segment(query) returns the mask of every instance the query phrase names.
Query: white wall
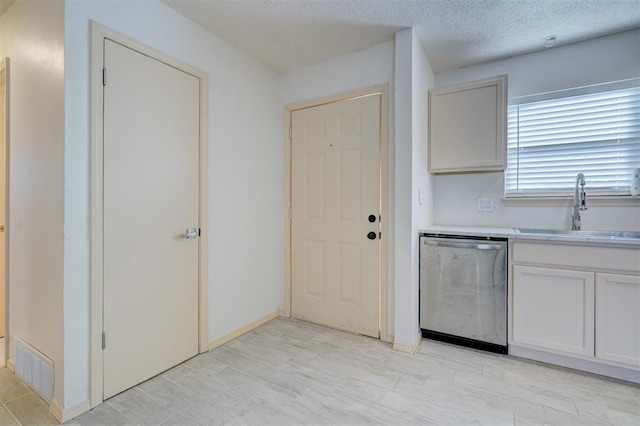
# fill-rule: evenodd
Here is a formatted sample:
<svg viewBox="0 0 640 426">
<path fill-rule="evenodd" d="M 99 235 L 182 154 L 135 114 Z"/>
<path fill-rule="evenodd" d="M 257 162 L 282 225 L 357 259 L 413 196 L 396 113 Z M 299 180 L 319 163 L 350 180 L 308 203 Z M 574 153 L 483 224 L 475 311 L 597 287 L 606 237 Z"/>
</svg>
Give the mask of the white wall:
<svg viewBox="0 0 640 426">
<path fill-rule="evenodd" d="M 564 46 L 556 47 L 533 53 L 467 67 L 437 73 L 435 77 L 436 86 L 443 86 L 508 73 L 509 77 L 508 95 L 510 98 L 596 84 L 609 81 L 621 80 L 640 76 L 640 30 L 634 30 Z"/>
<path fill-rule="evenodd" d="M 443 72 L 436 74 L 436 86 L 443 86 L 508 73 L 510 98 L 631 78 L 640 77 L 640 29 L 627 32 L 479 65 Z M 503 196 L 503 173 L 486 173 L 484 174 L 444 175 L 435 177 L 435 223 L 445 225 L 525 226 L 536 227 L 565 228 L 570 226 L 571 207 L 539 204 L 529 205 L 507 205 L 499 199 Z M 582 214 L 583 229 L 640 230 L 640 208 L 631 204 L 624 206 L 600 206 L 592 201 L 588 210 Z M 478 197 L 498 199 L 497 211 L 490 213 L 477 213 L 477 201 Z"/>
<path fill-rule="evenodd" d="M 312 65 L 293 70 L 279 76 L 279 96 L 282 107 L 281 114 L 285 106 L 292 103 L 309 100 L 329 95 L 336 94 L 380 84 L 391 83 L 390 90 L 392 94 L 393 73 L 394 43 L 389 41 L 370 48 Z"/>
<path fill-rule="evenodd" d="M 16 1 L 0 19 L 0 58 L 10 57 L 10 123 L 10 181 L 11 189 L 8 210 L 10 216 L 7 228 L 10 236 L 9 279 L 10 292 L 9 307 L 9 321 L 10 357 L 15 359 L 15 336 L 19 336 L 54 361 L 56 378 L 54 396 L 60 402 L 63 397 L 62 297 L 63 287 L 63 155 L 64 133 L 63 122 L 64 92 L 63 35 L 64 7 L 61 1 L 34 2 L 30 1 Z"/>
<path fill-rule="evenodd" d="M 393 254 L 394 258 L 395 320 L 394 326 L 395 344 L 399 347 L 412 345 L 416 337 L 417 323 L 414 307 L 413 273 L 412 269 L 413 257 L 413 225 L 412 221 L 413 167 L 412 149 L 413 145 L 412 94 L 413 72 L 412 60 L 413 54 L 413 31 L 409 29 L 396 33 L 395 42 L 395 139 L 396 143 L 395 156 L 395 241 Z"/>
<path fill-rule="evenodd" d="M 395 336 L 397 347 L 401 345 L 406 348 L 415 344 L 419 331 L 418 315 L 419 305 L 419 251 L 418 230 L 432 224 L 433 218 L 433 178 L 428 174 L 427 157 L 428 115 L 428 90 L 434 85 L 434 74 L 430 64 L 413 30 L 409 29 L 396 33 L 395 81 L 396 91 L 396 201 L 395 302 Z"/>
<path fill-rule="evenodd" d="M 89 173 L 89 23 L 91 19 L 209 73 L 209 229 L 208 242 L 209 340 L 212 341 L 282 308 L 284 250 L 283 225 L 283 153 L 280 116 L 277 110 L 277 75 L 239 51 L 158 1 L 91 1 L 67 0 L 65 11 L 65 144 L 65 282 L 64 305 L 65 343 L 65 407 L 72 407 L 88 398 L 89 320 L 88 237 Z"/>
<path fill-rule="evenodd" d="M 433 224 L 434 194 L 434 178 L 428 171 L 428 90 L 434 86 L 434 72 L 422 46 L 413 32 L 412 38 L 412 165 L 412 259 L 411 272 L 412 276 L 411 283 L 412 311 L 412 319 L 418 327 L 419 293 L 419 230 Z"/>
<path fill-rule="evenodd" d="M 389 168 L 388 216 L 389 232 L 392 236 L 394 220 L 394 143 L 394 126 L 393 122 L 394 112 L 393 80 L 394 70 L 394 42 L 386 42 L 368 49 L 291 71 L 280 76 L 279 81 L 279 89 L 280 103 L 279 108 L 280 142 L 279 153 L 284 159 L 284 107 L 290 104 L 376 85 L 389 83 L 389 150 L 388 154 Z M 388 272 L 388 330 L 393 335 L 393 242 L 391 238 L 388 242 L 389 253 Z M 282 176 L 280 185 L 284 188 L 284 162 L 281 160 Z"/>
</svg>

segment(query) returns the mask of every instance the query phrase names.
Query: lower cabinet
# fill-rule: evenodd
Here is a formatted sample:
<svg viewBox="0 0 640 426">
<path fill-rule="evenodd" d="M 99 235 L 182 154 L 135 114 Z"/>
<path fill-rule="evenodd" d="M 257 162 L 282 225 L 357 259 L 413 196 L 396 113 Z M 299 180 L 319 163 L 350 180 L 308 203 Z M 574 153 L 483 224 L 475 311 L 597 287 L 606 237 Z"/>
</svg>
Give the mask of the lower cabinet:
<svg viewBox="0 0 640 426">
<path fill-rule="evenodd" d="M 596 278 L 596 357 L 611 361 L 634 365 L 640 368 L 640 276 L 605 274 L 597 273 Z"/>
<path fill-rule="evenodd" d="M 587 356 L 594 356 L 594 274 L 585 272 L 522 266 L 513 266 L 513 341 L 543 348 Z"/>
<path fill-rule="evenodd" d="M 558 356 L 578 360 L 577 365 L 586 365 L 585 370 L 609 375 L 612 368 L 619 368 L 630 372 L 617 377 L 640 383 L 640 249 L 620 247 L 609 248 L 585 245 L 551 244 L 546 242 L 516 241 L 511 244 L 510 311 L 510 346 L 525 357 L 533 350 L 532 358 L 552 363 Z M 560 365 L 574 366 L 559 359 Z M 535 350 L 549 355 L 535 355 Z M 588 365 L 596 365 L 592 370 Z"/>
</svg>

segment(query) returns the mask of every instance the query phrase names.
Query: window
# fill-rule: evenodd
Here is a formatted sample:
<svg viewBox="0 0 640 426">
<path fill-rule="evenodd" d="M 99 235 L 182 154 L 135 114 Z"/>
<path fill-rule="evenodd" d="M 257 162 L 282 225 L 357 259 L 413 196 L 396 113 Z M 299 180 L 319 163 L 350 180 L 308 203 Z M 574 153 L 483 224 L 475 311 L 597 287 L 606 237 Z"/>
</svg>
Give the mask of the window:
<svg viewBox="0 0 640 426">
<path fill-rule="evenodd" d="M 505 196 L 510 197 L 561 196 L 572 195 L 577 173 L 582 172 L 585 176 L 587 193 L 597 195 L 626 195 L 630 194 L 631 173 L 634 168 L 640 167 L 640 87 L 628 88 L 509 106 L 508 115 L 507 169 L 505 175 Z"/>
</svg>

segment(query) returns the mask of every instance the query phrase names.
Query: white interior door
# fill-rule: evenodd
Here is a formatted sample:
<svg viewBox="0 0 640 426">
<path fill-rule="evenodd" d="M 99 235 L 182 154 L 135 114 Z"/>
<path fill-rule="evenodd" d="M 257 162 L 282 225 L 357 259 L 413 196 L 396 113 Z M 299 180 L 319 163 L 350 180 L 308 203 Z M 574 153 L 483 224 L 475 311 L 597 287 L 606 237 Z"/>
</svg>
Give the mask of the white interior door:
<svg viewBox="0 0 640 426">
<path fill-rule="evenodd" d="M 5 198 L 6 178 L 6 143 L 5 139 L 6 125 L 6 70 L 0 71 L 0 337 L 4 337 L 6 332 L 5 315 L 6 310 L 5 289 L 5 272 L 6 264 L 5 241 L 6 211 Z M 4 365 L 4 359 L 0 359 L 0 365 Z"/>
<path fill-rule="evenodd" d="M 370 336 L 379 337 L 379 268 L 380 245 L 380 95 L 371 95 L 292 112 L 292 175 L 291 179 L 292 209 L 291 247 L 292 281 L 292 315 L 298 318 Z"/>
<path fill-rule="evenodd" d="M 155 375 L 197 354 L 198 348 L 198 239 L 180 238 L 186 228 L 199 228 L 199 79 L 191 75 L 109 40 L 105 40 L 104 60 L 107 76 L 104 92 L 104 232 L 103 320 L 106 344 L 103 360 L 103 392 L 106 399 Z"/>
</svg>

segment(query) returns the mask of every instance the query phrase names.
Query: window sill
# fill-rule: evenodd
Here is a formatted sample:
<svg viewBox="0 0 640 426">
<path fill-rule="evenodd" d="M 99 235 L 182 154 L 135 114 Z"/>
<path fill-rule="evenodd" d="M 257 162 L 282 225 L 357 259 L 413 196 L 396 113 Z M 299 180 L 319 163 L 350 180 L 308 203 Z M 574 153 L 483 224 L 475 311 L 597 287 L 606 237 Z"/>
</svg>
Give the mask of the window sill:
<svg viewBox="0 0 640 426">
<path fill-rule="evenodd" d="M 573 197 L 501 197 L 502 203 L 506 206 L 552 207 L 569 207 L 573 206 Z M 587 196 L 587 206 L 602 207 L 640 207 L 640 196 Z"/>
</svg>

